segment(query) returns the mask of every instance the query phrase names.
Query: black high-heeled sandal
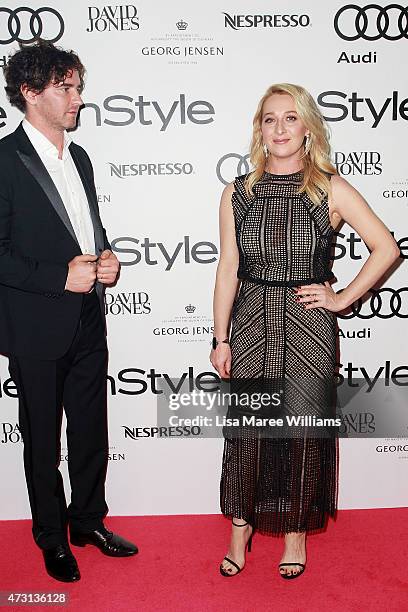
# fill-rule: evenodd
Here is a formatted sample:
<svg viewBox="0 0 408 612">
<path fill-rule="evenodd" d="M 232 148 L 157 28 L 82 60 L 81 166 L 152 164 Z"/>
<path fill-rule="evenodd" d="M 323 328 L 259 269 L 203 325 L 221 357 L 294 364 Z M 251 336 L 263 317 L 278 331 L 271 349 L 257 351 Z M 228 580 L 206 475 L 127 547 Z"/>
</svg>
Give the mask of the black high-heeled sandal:
<svg viewBox="0 0 408 612">
<path fill-rule="evenodd" d="M 302 569 L 296 573 L 294 574 L 295 573 L 288 574 L 279 572 L 280 576 L 284 579 L 293 579 L 299 577 L 305 570 L 306 565 L 298 562 L 297 563 L 293 562 L 295 563 L 281 563 L 279 564 L 279 568 L 283 566 L 300 566 Z"/>
<path fill-rule="evenodd" d="M 224 569 L 221 563 L 219 570 L 222 576 L 226 577 L 230 577 L 235 576 L 243 570 L 245 566 L 241 568 L 238 564 L 226 556 L 222 559 L 225 560 L 235 567 L 237 570 L 235 573 L 231 573 Z M 252 547 L 252 540 L 254 532 L 253 528 L 245 548 L 250 554 Z M 232 524 L 237 527 L 241 527 L 246 526 L 250 523 L 247 522 L 242 524 L 238 524 L 233 521 L 232 520 Z"/>
</svg>

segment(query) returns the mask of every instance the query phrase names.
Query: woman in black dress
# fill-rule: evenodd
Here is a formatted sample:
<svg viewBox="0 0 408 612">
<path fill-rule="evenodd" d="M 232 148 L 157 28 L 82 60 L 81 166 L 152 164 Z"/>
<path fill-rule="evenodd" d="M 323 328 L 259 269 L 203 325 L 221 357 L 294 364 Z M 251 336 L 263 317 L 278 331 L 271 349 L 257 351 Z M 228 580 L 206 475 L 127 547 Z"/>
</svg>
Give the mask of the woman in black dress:
<svg viewBox="0 0 408 612">
<path fill-rule="evenodd" d="M 337 174 L 331 162 L 327 128 L 319 109 L 310 94 L 299 85 L 279 84 L 270 87 L 260 101 L 254 118 L 251 151 L 252 173 L 236 178 L 223 192 L 220 208 L 221 251 L 214 294 L 214 339 L 210 360 L 222 378 L 256 381 L 283 381 L 284 391 L 283 404 L 287 415 L 325 414 L 332 404 L 336 355 L 336 314 L 367 293 L 400 254 L 392 236 L 358 192 Z M 232 532 L 229 550 L 220 567 L 221 575 L 233 576 L 243 569 L 254 531 L 285 536 L 285 545 L 279 571 L 283 578 L 294 578 L 304 572 L 306 560 L 306 533 L 323 529 L 329 516 L 334 516 L 337 505 L 338 444 L 334 436 L 316 436 L 306 427 L 302 432 L 283 438 L 264 437 L 246 429 L 225 436 L 221 483 L 221 509 L 224 515 L 232 518 Z M 371 251 L 369 258 L 353 281 L 339 295 L 331 288 L 330 251 L 334 231 L 343 219 L 360 235 Z"/>
</svg>

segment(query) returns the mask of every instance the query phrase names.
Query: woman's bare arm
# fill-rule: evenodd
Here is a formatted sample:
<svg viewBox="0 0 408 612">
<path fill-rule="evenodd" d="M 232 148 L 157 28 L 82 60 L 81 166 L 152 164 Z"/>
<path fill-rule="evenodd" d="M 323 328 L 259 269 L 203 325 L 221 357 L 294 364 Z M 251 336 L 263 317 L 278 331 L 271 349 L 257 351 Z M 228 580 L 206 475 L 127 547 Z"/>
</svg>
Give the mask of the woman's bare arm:
<svg viewBox="0 0 408 612">
<path fill-rule="evenodd" d="M 349 224 L 365 242 L 370 251 L 370 255 L 356 276 L 341 293 L 336 294 L 327 281 L 324 286 L 315 284 L 303 286 L 298 290 L 299 302 L 307 302 L 306 309 L 323 307 L 334 312 L 341 311 L 363 296 L 368 290 L 374 286 L 399 256 L 400 252 L 396 242 L 387 228 L 372 210 L 359 192 L 340 176 L 336 175 L 331 178 L 331 193 L 329 197 L 329 207 L 331 222 L 335 228 L 342 219 Z M 310 302 L 310 294 L 314 299 Z"/>
<path fill-rule="evenodd" d="M 232 308 L 239 284 L 237 273 L 239 262 L 239 255 L 236 240 L 234 217 L 231 202 L 231 198 L 234 191 L 234 186 L 232 182 L 224 189 L 221 199 L 219 213 L 220 235 L 220 257 L 217 269 L 213 305 L 214 327 L 214 336 L 221 341 L 229 337 L 229 328 Z M 229 345 L 220 342 L 216 350 L 212 350 L 210 358 L 213 365 L 217 370 L 222 378 L 228 377 L 230 372 L 231 354 Z"/>
</svg>

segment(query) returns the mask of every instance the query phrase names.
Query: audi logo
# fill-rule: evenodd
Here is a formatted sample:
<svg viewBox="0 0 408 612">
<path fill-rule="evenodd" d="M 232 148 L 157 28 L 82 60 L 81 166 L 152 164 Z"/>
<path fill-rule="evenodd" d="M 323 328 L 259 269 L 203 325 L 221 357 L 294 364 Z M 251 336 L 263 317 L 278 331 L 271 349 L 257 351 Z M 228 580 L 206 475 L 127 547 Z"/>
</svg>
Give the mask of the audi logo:
<svg viewBox="0 0 408 612">
<path fill-rule="evenodd" d="M 219 180 L 225 185 L 233 181 L 236 176 L 240 176 L 246 174 L 250 171 L 249 158 L 249 154 L 245 155 L 241 155 L 236 153 L 228 153 L 221 157 L 216 166 L 216 173 Z M 229 161 L 233 159 L 233 162 Z"/>
<path fill-rule="evenodd" d="M 8 30 L 9 38 L 4 39 L 0 38 L 0 44 L 9 44 L 13 42 L 26 43 L 32 43 L 40 37 L 52 43 L 57 42 L 62 36 L 64 32 L 64 22 L 61 16 L 55 9 L 48 7 L 43 7 L 36 10 L 28 7 L 21 7 L 14 10 L 4 7 L 0 7 L 0 22 L 2 25 L 0 31 Z M 47 17 L 44 25 L 42 16 L 47 13 L 54 16 L 58 21 L 57 33 L 55 34 L 54 24 L 49 24 Z M 21 35 L 23 27 L 28 29 L 28 36 Z M 52 22 L 55 19 L 51 18 Z"/>
<path fill-rule="evenodd" d="M 338 314 L 339 318 L 346 319 L 350 319 L 355 317 L 366 320 L 376 317 L 383 319 L 389 319 L 395 316 L 403 319 L 408 318 L 408 304 L 403 305 L 403 294 L 408 292 L 408 287 L 403 287 L 399 289 L 386 288 L 376 289 L 370 289 L 371 297 L 364 305 L 361 298 L 356 302 L 351 305 L 351 313 L 347 315 L 342 315 Z"/>
<path fill-rule="evenodd" d="M 349 41 L 354 41 L 360 38 L 369 41 L 375 41 L 383 38 L 390 41 L 399 40 L 403 38 L 408 38 L 408 7 L 403 7 L 397 4 L 389 4 L 383 7 L 376 4 L 368 4 L 364 8 L 354 4 L 350 4 L 341 8 L 334 17 L 334 28 L 338 36 L 344 40 Z M 339 20 L 346 12 L 354 16 L 354 23 L 352 23 L 350 31 L 347 27 L 347 32 L 343 32 L 344 19 L 341 20 L 342 26 L 340 26 Z"/>
</svg>

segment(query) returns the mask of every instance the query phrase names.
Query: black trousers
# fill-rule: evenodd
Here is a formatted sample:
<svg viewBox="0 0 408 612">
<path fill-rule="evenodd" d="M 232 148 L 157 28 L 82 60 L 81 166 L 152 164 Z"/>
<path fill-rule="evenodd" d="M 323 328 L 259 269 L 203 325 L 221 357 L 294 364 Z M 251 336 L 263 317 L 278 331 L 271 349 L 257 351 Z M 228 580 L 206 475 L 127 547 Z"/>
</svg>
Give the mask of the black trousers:
<svg viewBox="0 0 408 612">
<path fill-rule="evenodd" d="M 42 549 L 50 548 L 67 541 L 67 524 L 79 532 L 99 528 L 108 509 L 105 500 L 105 480 L 108 457 L 107 409 L 106 388 L 107 362 L 107 347 L 103 320 L 97 296 L 94 291 L 84 296 L 82 311 L 77 331 L 72 344 L 66 355 L 55 361 L 51 361 L 9 356 L 9 370 L 19 393 L 19 422 L 24 444 L 24 466 L 33 521 L 33 534 L 36 542 Z M 71 503 L 67 509 L 62 477 L 59 469 L 61 450 L 61 425 L 63 408 L 66 415 L 67 425 L 68 466 L 71 488 Z"/>
</svg>

